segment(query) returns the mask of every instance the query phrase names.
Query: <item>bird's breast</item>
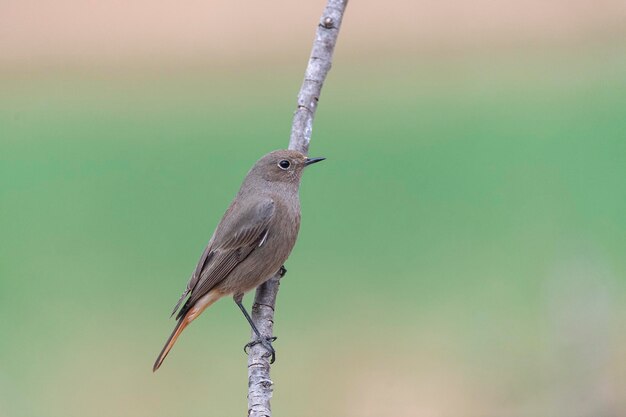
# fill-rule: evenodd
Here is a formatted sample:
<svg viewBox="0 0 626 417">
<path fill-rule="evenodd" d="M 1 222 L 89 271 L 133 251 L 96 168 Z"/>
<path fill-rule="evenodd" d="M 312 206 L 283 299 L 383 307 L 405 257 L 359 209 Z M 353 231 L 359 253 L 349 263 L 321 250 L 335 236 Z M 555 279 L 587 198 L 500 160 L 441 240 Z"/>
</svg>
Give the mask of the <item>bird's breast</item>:
<svg viewBox="0 0 626 417">
<path fill-rule="evenodd" d="M 301 216 L 299 203 L 297 200 L 294 202 L 278 202 L 276 208 L 276 213 L 270 226 L 268 233 L 268 242 L 280 255 L 285 257 L 284 262 L 294 246 L 299 232 Z"/>
</svg>

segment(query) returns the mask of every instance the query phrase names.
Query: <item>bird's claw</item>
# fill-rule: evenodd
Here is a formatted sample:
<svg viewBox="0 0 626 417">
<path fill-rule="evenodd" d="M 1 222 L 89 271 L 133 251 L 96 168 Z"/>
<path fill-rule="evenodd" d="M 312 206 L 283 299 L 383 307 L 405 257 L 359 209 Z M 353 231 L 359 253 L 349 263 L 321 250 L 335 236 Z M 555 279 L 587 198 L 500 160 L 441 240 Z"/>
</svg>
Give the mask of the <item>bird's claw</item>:
<svg viewBox="0 0 626 417">
<path fill-rule="evenodd" d="M 246 344 L 244 347 L 244 352 L 248 355 L 248 349 L 255 345 L 260 344 L 265 347 L 267 351 L 271 353 L 270 364 L 275 363 L 276 353 L 271 343 L 278 339 L 275 337 L 265 337 L 263 338 L 258 338 L 255 340 Z"/>
</svg>

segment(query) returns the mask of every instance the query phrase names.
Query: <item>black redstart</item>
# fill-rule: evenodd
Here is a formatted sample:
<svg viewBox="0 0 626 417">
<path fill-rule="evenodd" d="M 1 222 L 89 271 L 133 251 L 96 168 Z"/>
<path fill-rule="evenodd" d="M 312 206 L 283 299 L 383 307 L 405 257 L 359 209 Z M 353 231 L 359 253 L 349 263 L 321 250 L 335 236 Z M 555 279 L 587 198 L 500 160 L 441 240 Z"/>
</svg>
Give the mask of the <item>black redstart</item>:
<svg viewBox="0 0 626 417">
<path fill-rule="evenodd" d="M 271 352 L 273 361 L 275 353 L 270 340 L 262 337 L 242 303 L 243 295 L 261 284 L 282 268 L 296 242 L 300 224 L 300 205 L 298 193 L 303 168 L 326 158 L 309 158 L 300 152 L 289 150 L 278 150 L 261 157 L 248 173 L 239 191 L 216 228 L 172 314 L 176 313 L 183 300 L 188 297 L 176 317 L 178 322 L 154 364 L 153 371 L 158 369 L 183 330 L 209 306 L 226 295 L 232 295 L 257 336 L 259 342 Z"/>
</svg>

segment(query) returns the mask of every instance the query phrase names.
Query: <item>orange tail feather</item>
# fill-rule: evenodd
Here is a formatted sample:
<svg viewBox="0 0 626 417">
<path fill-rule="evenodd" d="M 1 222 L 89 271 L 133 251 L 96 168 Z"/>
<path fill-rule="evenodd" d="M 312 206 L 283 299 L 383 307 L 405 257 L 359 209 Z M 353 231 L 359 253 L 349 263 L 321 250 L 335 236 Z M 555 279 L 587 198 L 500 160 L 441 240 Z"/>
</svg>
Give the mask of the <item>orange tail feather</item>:
<svg viewBox="0 0 626 417">
<path fill-rule="evenodd" d="M 162 350 L 156 360 L 153 366 L 153 372 L 159 369 L 160 366 L 182 332 L 187 326 L 191 322 L 188 318 L 189 314 L 181 317 L 177 324 L 172 333 L 169 337 Z"/>
<path fill-rule="evenodd" d="M 153 366 L 153 373 L 158 369 L 184 329 L 208 307 L 224 295 L 224 294 L 217 290 L 211 290 L 186 311 L 186 313 L 181 317 L 158 357 Z"/>
</svg>

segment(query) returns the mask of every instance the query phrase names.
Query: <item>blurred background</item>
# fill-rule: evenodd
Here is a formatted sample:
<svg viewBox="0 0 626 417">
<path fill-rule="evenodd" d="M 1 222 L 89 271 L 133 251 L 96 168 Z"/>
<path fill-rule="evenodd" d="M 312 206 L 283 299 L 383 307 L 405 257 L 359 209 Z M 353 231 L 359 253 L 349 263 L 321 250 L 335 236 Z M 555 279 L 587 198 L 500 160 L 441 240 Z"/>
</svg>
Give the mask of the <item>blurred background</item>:
<svg viewBox="0 0 626 417">
<path fill-rule="evenodd" d="M 333 67 L 322 94 L 310 152 L 329 159 L 306 173 L 302 186 L 303 226 L 279 293 L 276 323 L 278 359 L 271 372 L 276 386 L 272 406 L 276 416 L 626 416 L 626 3 L 621 0 L 555 0 L 503 1 L 401 0 L 391 3 L 352 0 L 346 13 Z M 156 375 L 150 367 L 175 323 L 167 318 L 213 230 L 250 166 L 264 153 L 287 145 L 292 113 L 318 19 L 326 2 L 147 1 L 7 0 L 0 7 L 0 416 L 183 416 L 242 415 L 246 412 L 247 369 L 242 347 L 249 339 L 249 328 L 232 301 L 222 300 L 191 325 Z"/>
</svg>

